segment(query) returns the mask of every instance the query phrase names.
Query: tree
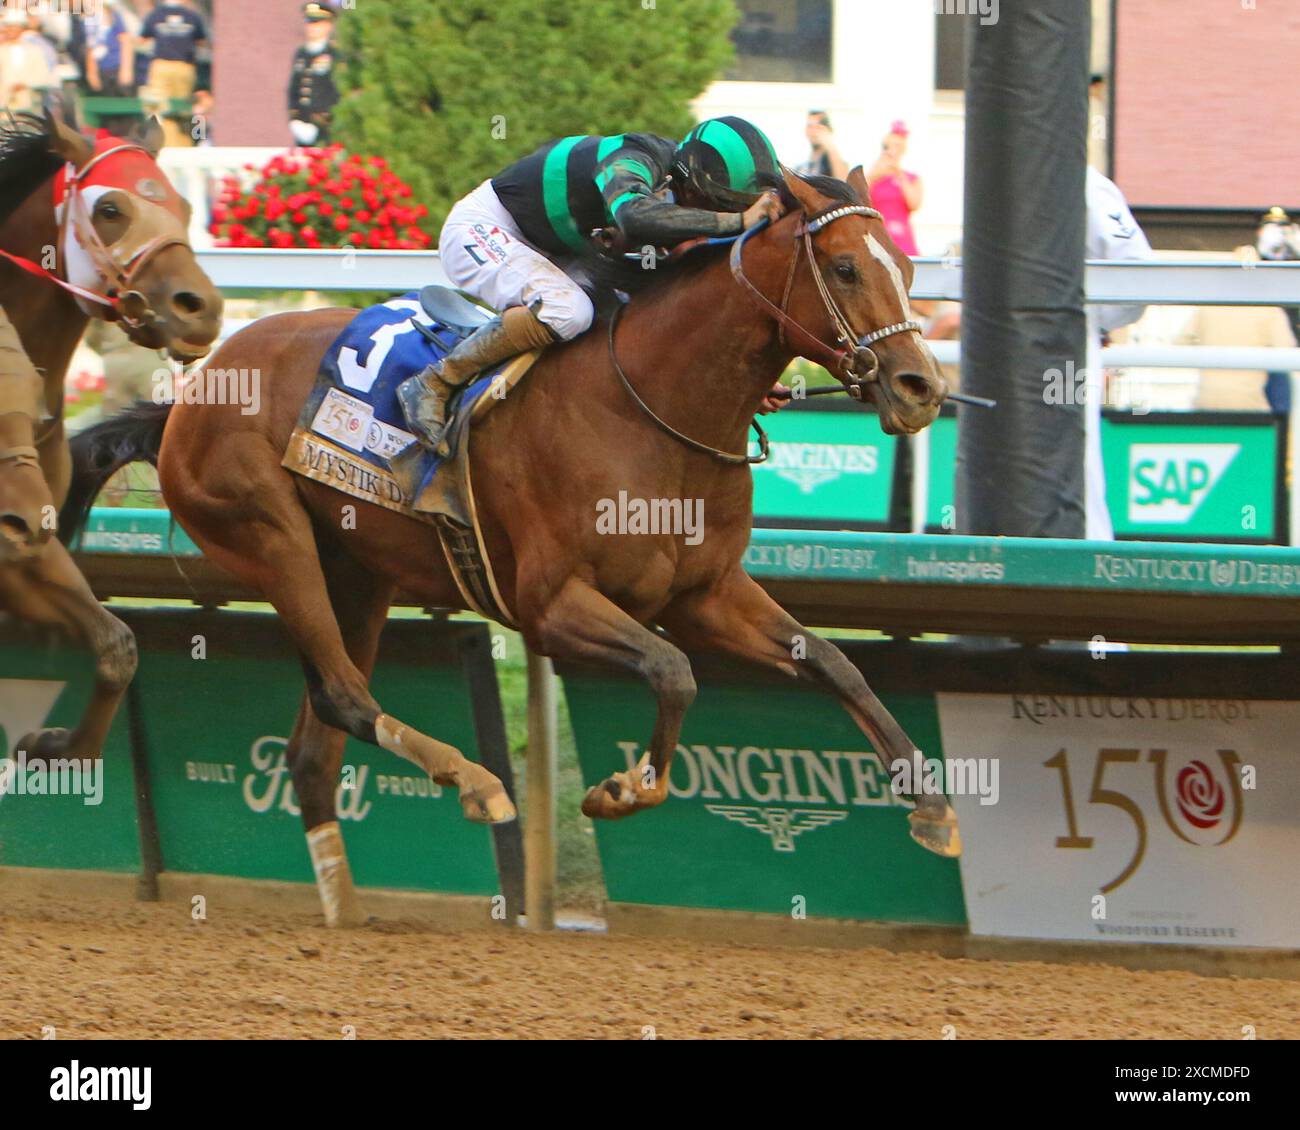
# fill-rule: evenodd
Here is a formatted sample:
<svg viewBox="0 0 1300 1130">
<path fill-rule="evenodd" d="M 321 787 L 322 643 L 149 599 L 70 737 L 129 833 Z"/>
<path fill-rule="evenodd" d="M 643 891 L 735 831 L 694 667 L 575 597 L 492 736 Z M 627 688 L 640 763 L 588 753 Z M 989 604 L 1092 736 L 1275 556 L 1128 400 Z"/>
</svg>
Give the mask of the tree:
<svg viewBox="0 0 1300 1130">
<path fill-rule="evenodd" d="M 339 20 L 353 92 L 336 107 L 334 137 L 352 152 L 384 156 L 413 190 L 413 199 L 428 206 L 434 236 L 451 204 L 485 179 L 553 137 L 640 131 L 680 138 L 692 125 L 689 103 L 723 72 L 732 55 L 729 33 L 738 15 L 731 0 L 386 0 L 359 3 Z"/>
</svg>

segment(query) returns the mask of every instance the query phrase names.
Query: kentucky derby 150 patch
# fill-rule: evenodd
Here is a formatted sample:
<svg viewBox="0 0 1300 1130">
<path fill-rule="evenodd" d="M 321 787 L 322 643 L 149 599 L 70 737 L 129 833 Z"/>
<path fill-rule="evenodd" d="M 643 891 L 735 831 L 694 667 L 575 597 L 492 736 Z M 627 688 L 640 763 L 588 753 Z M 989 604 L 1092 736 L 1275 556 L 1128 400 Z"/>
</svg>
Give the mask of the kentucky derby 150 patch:
<svg viewBox="0 0 1300 1130">
<path fill-rule="evenodd" d="M 333 440 L 358 453 L 366 449 L 366 439 L 374 419 L 373 408 L 365 402 L 334 389 L 330 389 L 322 401 L 311 424 L 311 430 L 322 436 Z"/>
</svg>

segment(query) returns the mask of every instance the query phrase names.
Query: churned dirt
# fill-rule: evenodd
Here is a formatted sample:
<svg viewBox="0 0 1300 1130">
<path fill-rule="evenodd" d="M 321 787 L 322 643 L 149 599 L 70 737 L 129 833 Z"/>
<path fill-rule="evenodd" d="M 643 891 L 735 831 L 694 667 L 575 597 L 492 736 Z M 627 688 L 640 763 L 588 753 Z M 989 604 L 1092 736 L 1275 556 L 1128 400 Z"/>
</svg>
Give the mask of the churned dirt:
<svg viewBox="0 0 1300 1130">
<path fill-rule="evenodd" d="M 304 915 L 242 912 L 194 923 L 184 902 L 136 903 L 109 898 L 50 901 L 21 894 L 0 904 L 0 1038 L 39 1038 L 47 1025 L 61 1038 L 343 1038 L 428 1038 L 465 1037 L 642 1039 L 651 1033 L 660 1038 L 939 1038 L 950 1024 L 957 1038 L 1240 1038 L 1246 1024 L 1262 1039 L 1300 1037 L 1300 985 L 1289 981 L 1200 976 L 1181 972 L 1136 972 L 1108 966 L 962 960 L 878 950 L 827 950 L 733 946 L 572 933 L 541 936 L 505 929 L 445 933 L 417 923 L 383 922 L 358 931 L 330 932 Z"/>
</svg>

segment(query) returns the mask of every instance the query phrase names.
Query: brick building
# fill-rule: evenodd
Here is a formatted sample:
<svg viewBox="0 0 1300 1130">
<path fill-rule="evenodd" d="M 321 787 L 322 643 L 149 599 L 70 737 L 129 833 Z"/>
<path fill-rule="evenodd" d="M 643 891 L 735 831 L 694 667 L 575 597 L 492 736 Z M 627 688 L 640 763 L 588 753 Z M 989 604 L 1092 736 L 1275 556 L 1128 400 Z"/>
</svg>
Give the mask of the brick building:
<svg viewBox="0 0 1300 1130">
<path fill-rule="evenodd" d="M 213 85 L 216 102 L 213 127 L 218 144 L 225 146 L 287 146 L 292 142 L 288 126 L 287 95 L 293 52 L 302 40 L 302 9 L 297 0 L 215 0 L 212 19 L 213 51 Z"/>
<path fill-rule="evenodd" d="M 1264 0 L 1114 0 L 1112 173 L 1138 212 L 1145 227 L 1167 233 L 1166 246 L 1228 247 L 1248 241 L 1255 217 L 1275 203 L 1300 212 L 1300 86 L 1294 74 L 1300 43 L 1300 4 Z"/>
</svg>

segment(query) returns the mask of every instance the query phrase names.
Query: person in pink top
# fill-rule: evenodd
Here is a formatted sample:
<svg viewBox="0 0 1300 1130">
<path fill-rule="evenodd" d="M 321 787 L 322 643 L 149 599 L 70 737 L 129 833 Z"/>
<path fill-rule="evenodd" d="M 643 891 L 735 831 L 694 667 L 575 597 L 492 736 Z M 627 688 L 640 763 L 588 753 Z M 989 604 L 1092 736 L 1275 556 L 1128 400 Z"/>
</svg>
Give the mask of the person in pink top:
<svg viewBox="0 0 1300 1130">
<path fill-rule="evenodd" d="M 901 163 L 906 150 L 910 131 L 903 121 L 895 121 L 883 141 L 881 154 L 867 176 L 873 206 L 883 214 L 888 231 L 899 248 L 910 257 L 916 257 L 919 253 L 911 222 L 911 214 L 921 207 L 923 200 L 923 186 L 920 176 L 903 170 Z"/>
</svg>

